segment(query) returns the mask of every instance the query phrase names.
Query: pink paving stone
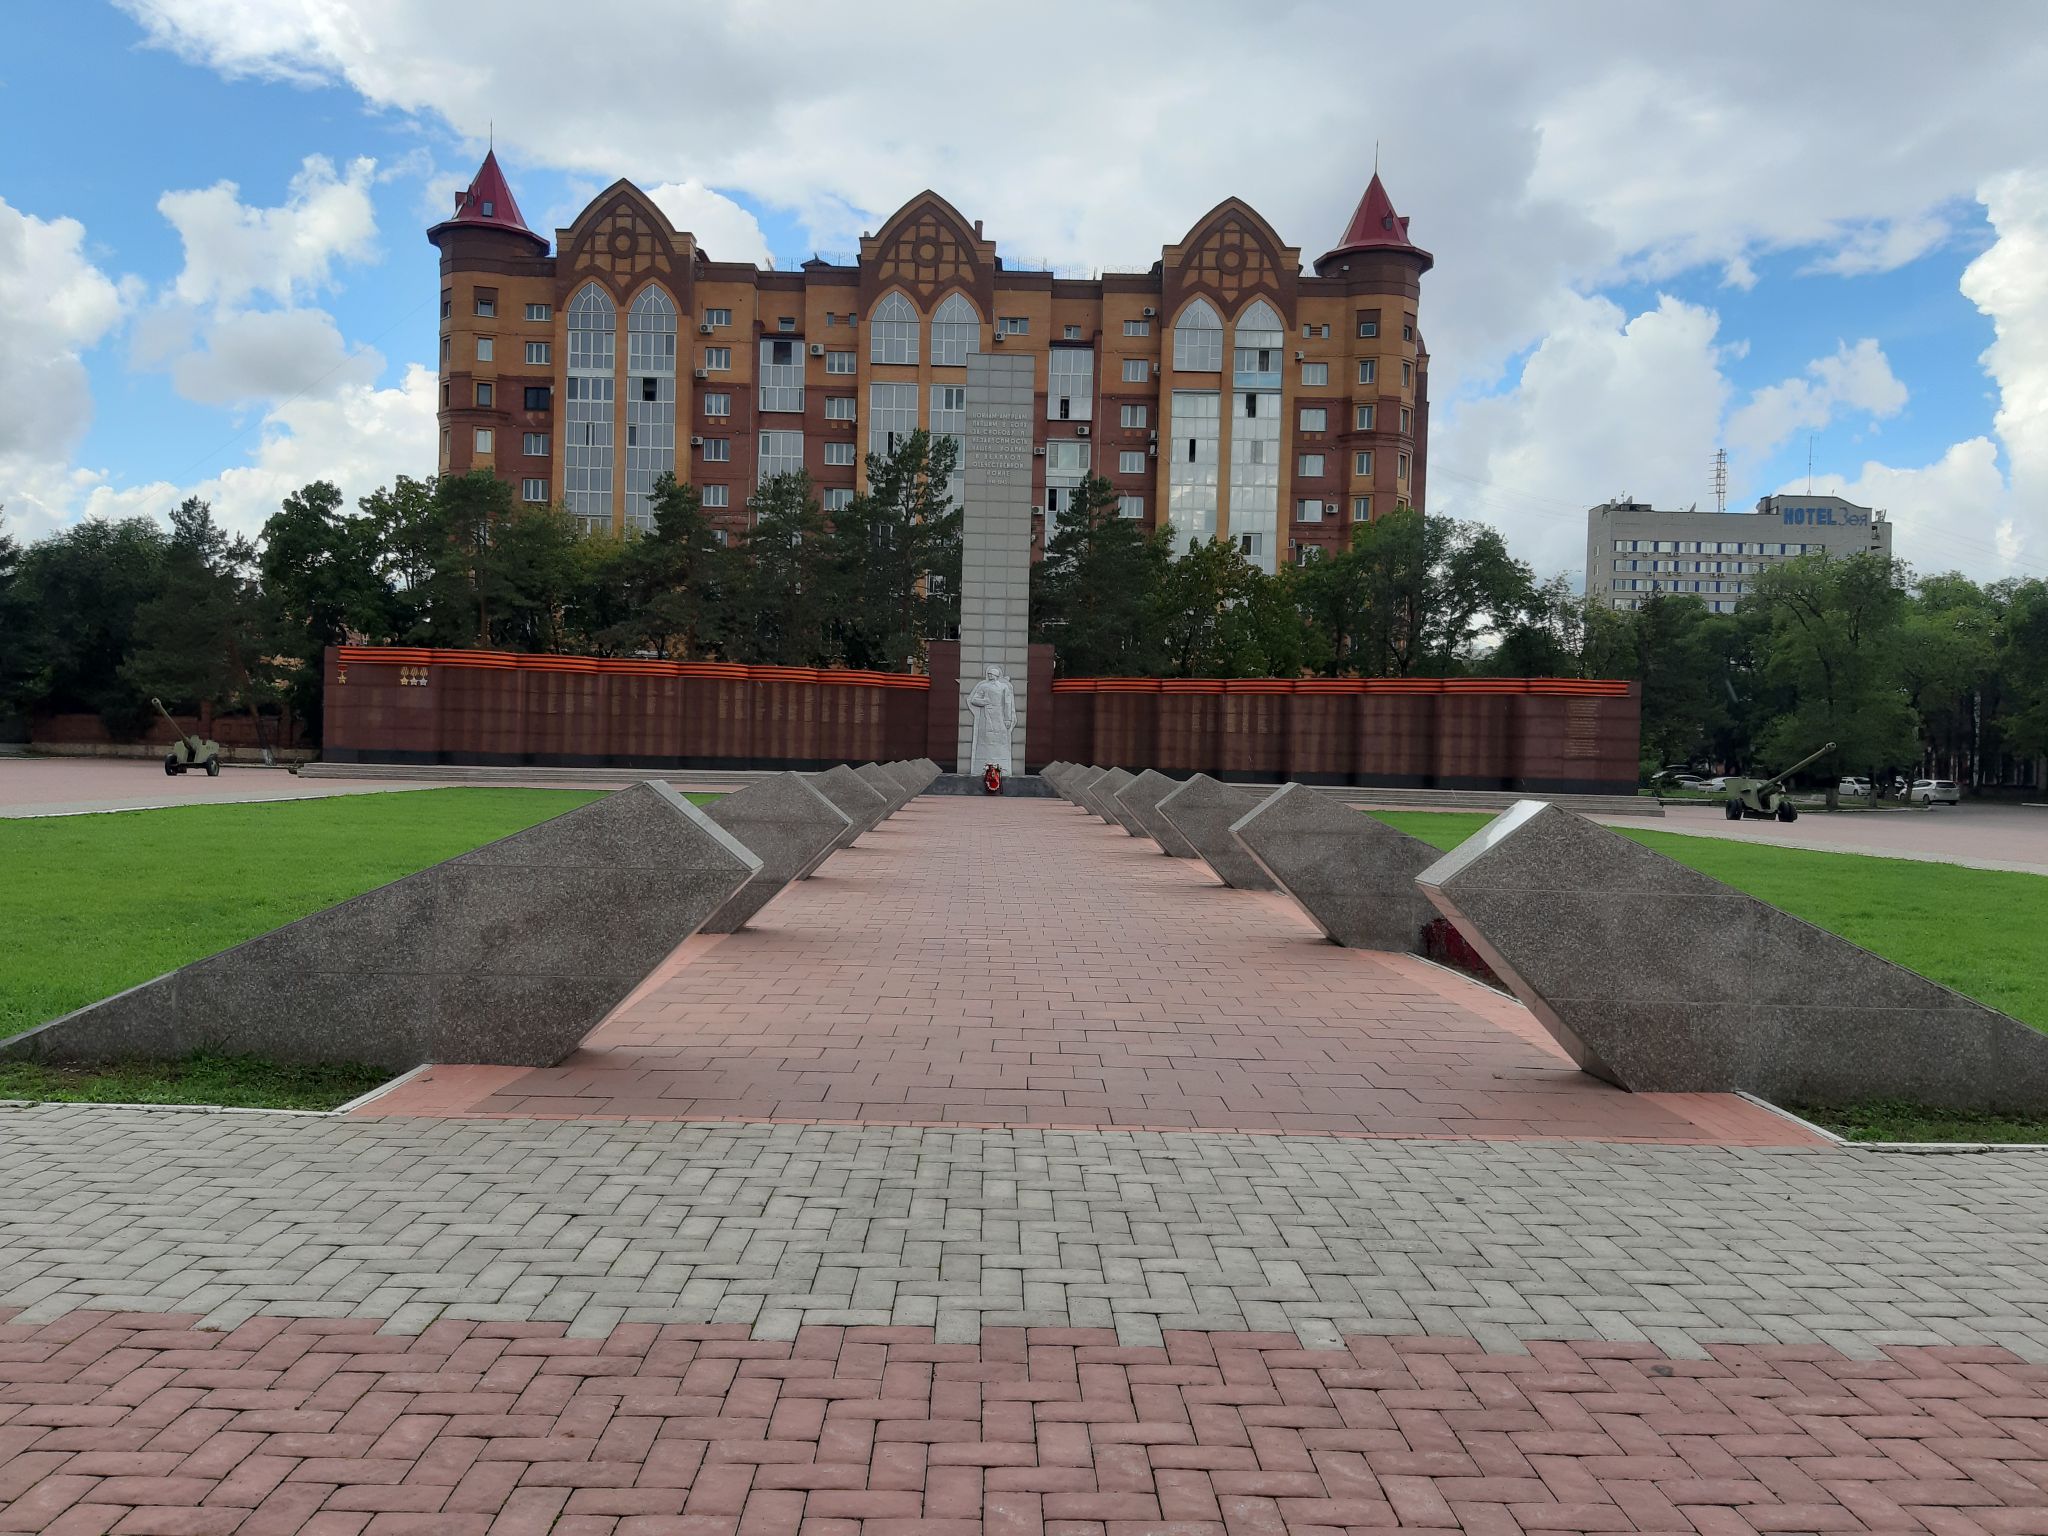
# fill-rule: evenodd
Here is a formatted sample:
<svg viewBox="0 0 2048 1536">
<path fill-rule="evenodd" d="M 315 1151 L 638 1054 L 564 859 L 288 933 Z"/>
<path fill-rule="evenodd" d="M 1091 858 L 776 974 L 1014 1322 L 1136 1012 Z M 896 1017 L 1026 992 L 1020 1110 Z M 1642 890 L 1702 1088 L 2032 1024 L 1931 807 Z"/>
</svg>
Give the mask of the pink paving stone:
<svg viewBox="0 0 2048 1536">
<path fill-rule="evenodd" d="M 1629 1095 L 1576 1071 L 1518 1002 L 1413 957 L 1333 947 L 1284 896 L 1223 888 L 1197 861 L 1177 860 L 1058 801 L 922 797 L 775 899 L 741 933 L 691 939 L 561 1065 L 539 1070 L 438 1065 L 357 1112 L 369 1115 L 529 1116 L 1241 1131 L 1473 1138 L 1567 1138 L 1745 1145 L 1807 1145 L 1816 1140 L 1791 1122 L 1731 1095 Z"/>
</svg>

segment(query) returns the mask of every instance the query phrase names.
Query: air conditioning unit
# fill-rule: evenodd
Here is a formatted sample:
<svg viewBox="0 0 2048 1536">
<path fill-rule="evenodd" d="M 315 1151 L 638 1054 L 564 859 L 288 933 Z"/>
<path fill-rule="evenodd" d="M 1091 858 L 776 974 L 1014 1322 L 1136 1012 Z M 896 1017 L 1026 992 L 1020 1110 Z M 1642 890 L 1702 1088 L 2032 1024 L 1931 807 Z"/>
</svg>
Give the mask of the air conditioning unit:
<svg viewBox="0 0 2048 1536">
<path fill-rule="evenodd" d="M 992 339 L 995 344 L 1002 344 L 1005 340 L 1005 333 L 999 330 L 993 333 Z"/>
<path fill-rule="evenodd" d="M 1151 306 L 1147 306 L 1142 309 L 1141 313 L 1142 317 L 1149 319 L 1155 317 L 1157 313 L 1156 308 Z"/>
<path fill-rule="evenodd" d="M 1154 378 L 1158 377 L 1160 370 L 1160 363 L 1155 359 L 1151 364 L 1151 373 Z"/>
<path fill-rule="evenodd" d="M 693 447 L 702 447 L 704 440 L 701 435 L 692 435 L 690 439 L 690 445 Z"/>
<path fill-rule="evenodd" d="M 708 322 L 701 322 L 698 328 L 700 334 L 708 336 L 714 333 L 714 327 Z"/>
<path fill-rule="evenodd" d="M 1148 431 L 1148 441 L 1155 445 L 1158 440 L 1158 433 L 1156 429 Z"/>
<path fill-rule="evenodd" d="M 1294 354 L 1296 362 L 1305 360 L 1305 351 L 1297 349 Z"/>
<path fill-rule="evenodd" d="M 1086 425 L 1080 425 L 1075 428 L 1075 435 L 1080 438 L 1087 438 L 1090 434 L 1090 427 Z"/>
<path fill-rule="evenodd" d="M 822 343 L 812 343 L 810 346 L 810 355 L 814 357 L 822 357 L 826 351 Z"/>
<path fill-rule="evenodd" d="M 699 367 L 694 370 L 694 377 L 699 380 L 703 380 L 708 378 L 708 369 Z"/>
<path fill-rule="evenodd" d="M 1047 455 L 1047 448 L 1043 445 L 1036 445 L 1033 450 L 1034 456 L 1043 457 Z"/>
<path fill-rule="evenodd" d="M 1148 445 L 1148 456 L 1156 458 L 1158 453 L 1158 449 L 1156 441 Z"/>
</svg>

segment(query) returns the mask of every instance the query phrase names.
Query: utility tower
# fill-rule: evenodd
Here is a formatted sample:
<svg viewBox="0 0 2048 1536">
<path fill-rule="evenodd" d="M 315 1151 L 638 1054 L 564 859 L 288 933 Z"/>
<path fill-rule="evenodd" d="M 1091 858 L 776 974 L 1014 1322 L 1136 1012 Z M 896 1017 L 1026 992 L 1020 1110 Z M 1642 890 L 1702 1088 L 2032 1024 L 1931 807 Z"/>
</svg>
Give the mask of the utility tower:
<svg viewBox="0 0 2048 1536">
<path fill-rule="evenodd" d="M 1727 456 L 1725 448 L 1718 448 L 1715 453 L 1712 480 L 1715 499 L 1715 509 L 1717 513 L 1726 513 L 1727 481 Z"/>
</svg>

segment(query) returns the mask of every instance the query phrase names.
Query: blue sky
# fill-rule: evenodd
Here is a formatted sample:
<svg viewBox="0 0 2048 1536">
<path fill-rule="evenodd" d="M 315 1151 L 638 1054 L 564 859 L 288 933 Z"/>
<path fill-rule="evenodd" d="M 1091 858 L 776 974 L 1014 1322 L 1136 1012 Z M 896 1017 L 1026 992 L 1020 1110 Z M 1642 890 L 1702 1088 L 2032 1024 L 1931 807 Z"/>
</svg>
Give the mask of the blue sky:
<svg viewBox="0 0 2048 1536">
<path fill-rule="evenodd" d="M 1816 6 L 1815 26 L 1872 79 L 1819 116 L 1777 107 L 1795 74 L 1766 59 L 1742 71 L 1746 5 L 1728 7 L 1724 33 L 1613 29 L 1614 6 L 1588 1 L 1580 28 L 1532 29 L 1512 83 L 1486 83 L 1520 11 L 1501 4 L 1486 25 L 1404 19 L 1417 78 L 1242 123 L 1203 107 L 1259 61 L 1221 5 L 1132 4 L 1100 24 L 1149 42 L 1177 34 L 1155 85 L 1109 97 L 1090 75 L 948 79 L 949 56 L 1002 57 L 1053 38 L 1065 0 L 1051 0 L 1042 31 L 942 10 L 974 34 L 927 58 L 825 15 L 798 37 L 726 8 L 684 7 L 627 80 L 604 51 L 531 49 L 516 40 L 558 14 L 526 0 L 491 7 L 381 0 L 375 22 L 341 30 L 314 0 L 85 0 L 38 10 L 1 67 L 0 298 L 16 359 L 1 365 L 0 490 L 12 526 L 31 535 L 84 515 L 159 514 L 194 489 L 252 528 L 294 482 L 326 473 L 356 496 L 397 472 L 429 472 L 437 269 L 423 231 L 473 170 L 489 125 L 528 220 L 547 234 L 616 174 L 656 189 L 715 254 L 800 260 L 818 248 L 838 251 L 927 182 L 986 225 L 1009 252 L 1084 265 L 1145 263 L 1226 193 L 1246 195 L 1312 259 L 1342 228 L 1379 142 L 1389 191 L 1437 262 L 1421 306 L 1433 358 L 1432 510 L 1496 520 L 1540 573 L 1579 565 L 1586 505 L 1622 491 L 1666 505 L 1708 501 L 1712 449 L 1731 449 L 1731 507 L 1804 480 L 1811 431 L 1816 484 L 1888 505 L 1909 559 L 1991 574 L 2048 574 L 2048 425 L 2040 420 L 2048 309 L 2036 271 L 2048 228 L 2044 109 L 1997 77 L 2040 67 L 2043 11 L 1990 3 L 1943 57 L 1898 60 L 1907 7 Z M 1299 41 L 1362 25 L 1356 7 L 1291 0 L 1271 47 L 1298 69 Z M 1915 88 L 1929 126 L 1905 135 L 1881 107 L 1887 72 Z M 1095 120 L 1127 149 L 1108 157 L 1053 130 Z M 582 31 L 633 25 L 634 7 L 591 0 Z M 845 83 L 792 93 L 819 58 Z M 1824 22 L 1877 14 L 1861 37 Z M 910 107 L 887 75 L 931 89 Z M 935 8 L 904 0 L 903 30 Z"/>
</svg>

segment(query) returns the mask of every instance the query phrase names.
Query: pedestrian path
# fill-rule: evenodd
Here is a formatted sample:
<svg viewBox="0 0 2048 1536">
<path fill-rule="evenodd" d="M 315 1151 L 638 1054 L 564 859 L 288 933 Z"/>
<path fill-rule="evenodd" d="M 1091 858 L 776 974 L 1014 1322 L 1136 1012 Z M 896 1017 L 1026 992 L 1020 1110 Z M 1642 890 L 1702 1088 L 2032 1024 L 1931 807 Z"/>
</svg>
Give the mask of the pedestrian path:
<svg viewBox="0 0 2048 1536">
<path fill-rule="evenodd" d="M 742 933 L 694 940 L 573 1056 L 553 1069 L 442 1067 L 369 1106 L 365 1113 L 619 1117 L 1310 1132 L 1380 1135 L 1535 1137 L 1800 1145 L 1813 1139 L 1789 1121 L 1731 1095 L 1632 1095 L 1581 1074 L 1516 1002 L 1416 958 L 1333 947 L 1286 897 L 1224 888 L 1200 862 L 1176 859 L 1059 801 L 923 797 L 780 895 Z"/>
<path fill-rule="evenodd" d="M 768 907 L 758 930 L 690 944 L 561 1069 L 436 1069 L 363 1114 L 336 1117 L 0 1106 L 0 1532 L 369 1536 L 1326 1536 L 1333 1531 L 2048 1534 L 2048 1152 L 1901 1157 L 1819 1143 L 1740 1099 L 1629 1096 L 1573 1074 L 1512 1002 L 1418 962 L 1331 949 L 1280 898 L 1234 891 L 1060 805 L 922 800 Z"/>
</svg>

